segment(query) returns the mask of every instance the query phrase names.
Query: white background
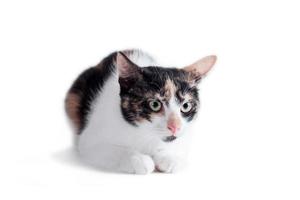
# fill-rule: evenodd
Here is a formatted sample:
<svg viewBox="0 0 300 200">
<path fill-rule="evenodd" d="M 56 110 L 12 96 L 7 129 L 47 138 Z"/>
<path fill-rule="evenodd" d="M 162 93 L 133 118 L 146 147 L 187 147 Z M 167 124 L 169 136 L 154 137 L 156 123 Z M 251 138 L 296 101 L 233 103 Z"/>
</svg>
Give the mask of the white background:
<svg viewBox="0 0 300 200">
<path fill-rule="evenodd" d="M 290 199 L 300 199 L 300 62 L 299 58 L 300 48 L 300 7 L 296 1 L 214 1 L 133 1 L 93 1 L 1 1 L 0 6 L 0 123 L 0 199 L 7 199 L 152 199 Z M 149 52 L 164 64 L 174 66 L 183 66 L 209 54 L 215 54 L 219 57 L 215 68 L 201 84 L 201 112 L 197 125 L 197 130 L 190 157 L 189 168 L 178 174 L 170 175 L 156 173 L 145 176 L 123 175 L 103 172 L 86 167 L 78 162 L 72 153 L 71 146 L 72 133 L 67 122 L 63 107 L 64 96 L 72 82 L 80 72 L 89 66 L 97 64 L 104 56 L 113 51 L 131 47 L 140 48 Z"/>
</svg>

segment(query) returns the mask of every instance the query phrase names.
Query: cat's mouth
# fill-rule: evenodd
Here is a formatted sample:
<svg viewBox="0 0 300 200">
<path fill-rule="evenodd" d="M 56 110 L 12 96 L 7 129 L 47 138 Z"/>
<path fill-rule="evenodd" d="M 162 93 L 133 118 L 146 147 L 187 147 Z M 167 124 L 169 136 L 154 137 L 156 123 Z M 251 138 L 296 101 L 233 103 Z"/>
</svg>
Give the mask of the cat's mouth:
<svg viewBox="0 0 300 200">
<path fill-rule="evenodd" d="M 171 136 L 169 136 L 164 139 L 165 142 L 171 142 L 175 140 L 176 138 L 177 140 L 177 137 L 173 135 Z"/>
</svg>

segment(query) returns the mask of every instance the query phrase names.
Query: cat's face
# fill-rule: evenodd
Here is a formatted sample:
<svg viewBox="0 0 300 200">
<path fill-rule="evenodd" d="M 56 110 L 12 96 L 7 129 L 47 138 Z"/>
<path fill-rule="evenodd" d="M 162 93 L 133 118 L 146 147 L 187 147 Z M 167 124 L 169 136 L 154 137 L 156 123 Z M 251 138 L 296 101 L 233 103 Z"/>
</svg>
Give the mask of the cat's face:
<svg viewBox="0 0 300 200">
<path fill-rule="evenodd" d="M 153 134 L 165 141 L 171 141 L 182 135 L 185 129 L 195 118 L 199 109 L 199 101 L 197 85 L 202 76 L 210 69 L 215 62 L 215 56 L 207 57 L 192 65 L 182 69 L 156 67 L 152 66 L 148 67 L 139 67 L 131 62 L 125 55 L 119 53 L 117 57 L 117 64 L 119 76 L 121 104 L 121 108 L 124 119 L 131 124 L 138 127 L 149 131 Z"/>
</svg>

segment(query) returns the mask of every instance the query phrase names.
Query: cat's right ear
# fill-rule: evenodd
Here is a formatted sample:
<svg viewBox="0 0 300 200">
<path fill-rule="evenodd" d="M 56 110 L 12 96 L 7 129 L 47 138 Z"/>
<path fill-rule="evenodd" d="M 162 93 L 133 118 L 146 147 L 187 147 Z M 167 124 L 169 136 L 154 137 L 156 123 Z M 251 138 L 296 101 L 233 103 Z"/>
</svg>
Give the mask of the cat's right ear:
<svg viewBox="0 0 300 200">
<path fill-rule="evenodd" d="M 125 54 L 121 52 L 118 52 L 116 58 L 116 65 L 118 73 L 119 78 L 119 82 L 121 86 L 126 87 L 130 87 L 132 83 L 133 83 L 138 79 L 140 75 L 140 71 L 139 66 L 138 66 L 129 60 Z"/>
</svg>

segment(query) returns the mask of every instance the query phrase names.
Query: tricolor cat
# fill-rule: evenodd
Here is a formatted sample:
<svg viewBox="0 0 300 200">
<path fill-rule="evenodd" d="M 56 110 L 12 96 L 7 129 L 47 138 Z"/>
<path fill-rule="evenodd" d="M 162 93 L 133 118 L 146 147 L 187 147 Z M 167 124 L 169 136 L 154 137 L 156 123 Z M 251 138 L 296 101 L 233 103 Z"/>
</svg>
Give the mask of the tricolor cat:
<svg viewBox="0 0 300 200">
<path fill-rule="evenodd" d="M 78 139 L 76 143 L 79 154 L 84 161 L 97 167 L 111 171 L 140 174 L 147 174 L 152 172 L 156 169 L 161 172 L 172 173 L 182 168 L 185 162 L 189 137 L 191 133 L 188 130 L 191 122 L 195 120 L 199 107 L 199 101 L 197 85 L 201 79 L 212 67 L 216 61 L 216 56 L 207 56 L 193 64 L 182 68 L 164 68 L 158 65 L 152 57 L 139 50 L 124 50 L 126 51 L 115 52 L 103 59 L 99 64 L 84 71 L 75 81 L 67 94 L 65 103 L 67 114 L 76 130 Z"/>
</svg>

